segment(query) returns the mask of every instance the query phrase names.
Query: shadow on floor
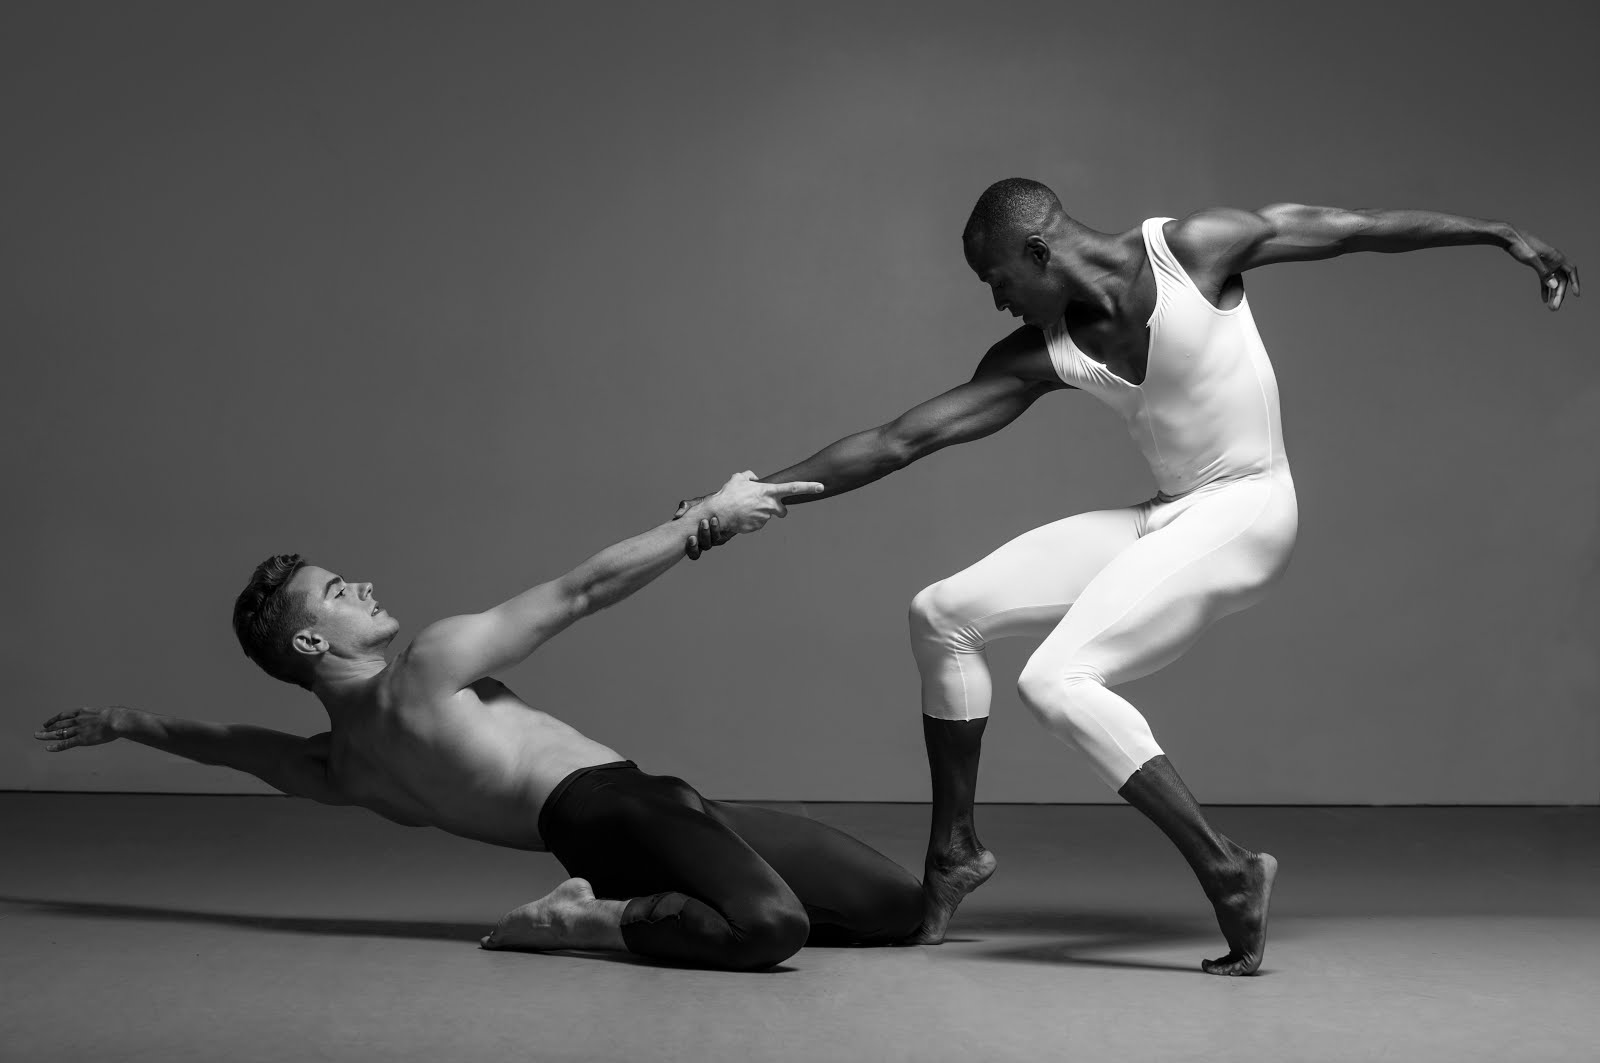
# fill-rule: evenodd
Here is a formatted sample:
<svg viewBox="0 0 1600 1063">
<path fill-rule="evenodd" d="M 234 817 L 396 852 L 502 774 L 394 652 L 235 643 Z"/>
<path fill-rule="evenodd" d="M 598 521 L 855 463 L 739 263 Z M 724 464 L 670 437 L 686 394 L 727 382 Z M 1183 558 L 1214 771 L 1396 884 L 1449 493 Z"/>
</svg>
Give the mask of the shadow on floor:
<svg viewBox="0 0 1600 1063">
<path fill-rule="evenodd" d="M 0 905 L 14 905 L 49 914 L 157 922 L 194 923 L 287 933 L 471 942 L 475 947 L 493 923 L 465 923 L 298 916 L 277 916 L 182 909 L 116 903 L 73 901 L 0 895 Z M 578 950 L 551 950 L 540 955 L 566 955 L 634 966 L 703 969 L 689 965 L 622 952 Z M 743 974 L 781 974 L 797 969 L 779 964 L 773 968 Z M 492 954 L 514 954 L 522 950 L 494 949 Z"/>
<path fill-rule="evenodd" d="M 179 909 L 140 905 L 60 900 L 0 895 L 0 903 L 31 907 L 44 913 L 161 922 L 198 923 L 282 932 L 364 937 L 381 937 L 476 942 L 486 931 L 485 924 L 349 918 L 278 916 Z"/>
<path fill-rule="evenodd" d="M 1106 957 L 1105 952 L 1178 942 L 1211 942 L 1219 956 L 1223 950 L 1216 927 L 1208 918 L 1076 910 L 1015 910 L 986 913 L 962 920 L 948 942 L 978 944 L 976 954 L 1001 960 L 1087 966 L 1193 972 L 1199 963 L 1185 964 Z M 280 916 L 0 895 L 0 903 L 30 908 L 46 914 L 159 922 L 196 923 L 286 933 L 447 941 L 476 944 L 489 927 L 487 923 L 371 919 L 352 917 Z M 676 966 L 631 954 L 571 951 L 564 954 L 634 965 Z M 1059 940 L 1038 940 L 1039 936 L 1058 936 Z M 1003 935 L 1000 940 L 989 940 L 991 934 Z M 793 969 L 781 966 L 774 973 Z"/>
<path fill-rule="evenodd" d="M 1222 955 L 1227 949 L 1213 920 L 1204 916 L 1186 917 L 1125 912 L 1043 910 L 1016 910 L 1000 913 L 988 913 L 961 922 L 958 934 L 946 939 L 952 942 L 981 942 L 982 946 L 972 951 L 981 956 L 998 960 L 1082 966 L 1197 973 L 1200 956 Z M 1193 941 L 1198 948 L 1194 962 L 1182 963 L 1105 956 L 1106 952 Z M 989 932 L 1006 936 L 1001 940 L 982 941 Z M 1018 935 L 1027 935 L 1027 940 L 1017 940 Z M 1212 945 L 1210 953 L 1201 944 Z M 1038 940 L 1046 935 L 1057 939 Z"/>
</svg>

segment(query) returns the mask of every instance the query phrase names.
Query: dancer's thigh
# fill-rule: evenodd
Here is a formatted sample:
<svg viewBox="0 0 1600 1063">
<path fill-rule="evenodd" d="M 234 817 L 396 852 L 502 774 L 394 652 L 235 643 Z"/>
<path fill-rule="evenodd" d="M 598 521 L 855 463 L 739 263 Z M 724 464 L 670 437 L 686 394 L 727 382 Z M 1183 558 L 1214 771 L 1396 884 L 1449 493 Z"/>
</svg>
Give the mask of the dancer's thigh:
<svg viewBox="0 0 1600 1063">
<path fill-rule="evenodd" d="M 967 629 L 980 640 L 1044 633 L 1053 629 L 1094 578 L 1114 557 L 1138 542 L 1139 506 L 1081 513 L 1023 533 L 965 569 L 928 588 L 928 604 L 949 624 Z"/>
<path fill-rule="evenodd" d="M 1266 479 L 1235 484 L 1183 505 L 1182 513 L 1118 553 L 1089 580 L 1066 615 L 1037 650 L 1029 667 L 1081 668 L 1094 672 L 1107 687 L 1155 672 L 1185 652 L 1212 621 L 1257 602 L 1285 567 L 1294 540 L 1296 513 L 1292 488 Z"/>
<path fill-rule="evenodd" d="M 733 830 L 790 885 L 806 909 L 815 927 L 833 927 L 838 939 L 851 941 L 900 938 L 914 930 L 921 916 L 921 889 L 915 876 L 862 841 L 834 827 L 806 817 L 746 804 L 706 801 L 708 813 Z"/>
</svg>

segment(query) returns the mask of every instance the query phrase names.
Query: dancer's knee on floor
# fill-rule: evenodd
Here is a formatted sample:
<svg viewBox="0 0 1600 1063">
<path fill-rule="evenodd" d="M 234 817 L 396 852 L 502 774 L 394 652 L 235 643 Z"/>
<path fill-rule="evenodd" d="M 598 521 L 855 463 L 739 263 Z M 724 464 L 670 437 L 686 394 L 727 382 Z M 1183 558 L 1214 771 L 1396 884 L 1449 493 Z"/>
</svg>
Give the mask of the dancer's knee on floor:
<svg viewBox="0 0 1600 1063">
<path fill-rule="evenodd" d="M 773 966 L 791 957 L 803 947 L 810 932 L 810 921 L 798 898 L 789 892 L 762 897 L 747 910 L 730 919 L 735 927 L 734 941 L 730 945 L 729 965 L 742 969 L 757 970 Z"/>
</svg>

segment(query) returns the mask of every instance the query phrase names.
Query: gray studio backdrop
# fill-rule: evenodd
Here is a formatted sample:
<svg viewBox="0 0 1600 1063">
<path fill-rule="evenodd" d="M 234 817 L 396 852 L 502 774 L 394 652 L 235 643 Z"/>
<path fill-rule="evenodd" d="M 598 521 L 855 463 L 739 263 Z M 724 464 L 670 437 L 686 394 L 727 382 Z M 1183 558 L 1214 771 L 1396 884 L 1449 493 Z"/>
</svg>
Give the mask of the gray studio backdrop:
<svg viewBox="0 0 1600 1063">
<path fill-rule="evenodd" d="M 0 39 L 6 516 L 0 788 L 260 791 L 255 781 L 125 744 L 51 757 L 28 737 L 37 720 L 60 707 L 109 702 L 309 733 L 327 726 L 313 698 L 260 675 L 239 652 L 227 623 L 232 598 L 263 555 L 298 550 L 352 579 L 369 579 L 406 626 L 489 605 L 669 516 L 675 502 L 749 466 L 763 475 L 959 382 L 1010 325 L 962 263 L 958 235 L 974 197 L 994 178 L 1045 179 L 1087 224 L 1111 230 L 1217 203 L 1432 207 L 1512 220 L 1595 263 L 1595 86 L 1576 6 L 1452 5 L 1444 25 L 1423 5 L 1372 9 L 1050 3 L 1027 6 L 384 4 L 7 4 Z M 1470 248 L 1272 268 L 1248 277 L 1249 296 L 1277 368 L 1302 509 L 1299 553 L 1273 598 L 1217 626 L 1185 660 L 1126 689 L 1203 799 L 1215 802 L 1594 802 L 1600 794 L 1597 303 L 1545 312 L 1534 276 L 1496 250 Z M 504 678 L 523 696 L 639 760 L 725 798 L 923 800 L 927 792 L 905 612 L 913 593 L 1022 531 L 1075 511 L 1141 501 L 1154 489 L 1120 423 L 1085 394 L 1052 395 L 1000 436 L 939 455 L 861 493 L 803 508 L 572 629 Z M 1036 728 L 1012 687 L 1029 646 L 1002 643 L 980 796 L 990 800 L 1108 800 L 1081 759 Z"/>
</svg>

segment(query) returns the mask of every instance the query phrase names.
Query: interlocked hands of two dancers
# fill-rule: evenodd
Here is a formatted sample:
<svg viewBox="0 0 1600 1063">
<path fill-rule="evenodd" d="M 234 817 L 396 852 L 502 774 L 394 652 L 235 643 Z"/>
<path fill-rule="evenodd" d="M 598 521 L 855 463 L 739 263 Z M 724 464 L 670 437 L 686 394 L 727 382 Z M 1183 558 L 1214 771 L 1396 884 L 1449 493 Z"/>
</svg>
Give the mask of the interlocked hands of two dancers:
<svg viewBox="0 0 1600 1063">
<path fill-rule="evenodd" d="M 773 517 L 783 518 L 788 514 L 784 499 L 796 496 L 819 494 L 825 490 L 824 484 L 805 481 L 771 484 L 758 481 L 751 470 L 735 473 L 716 493 L 680 501 L 673 519 L 680 519 L 702 502 L 712 512 L 701 517 L 696 528 L 687 535 L 685 553 L 692 561 L 706 550 L 723 544 L 737 534 L 759 530 Z"/>
</svg>

